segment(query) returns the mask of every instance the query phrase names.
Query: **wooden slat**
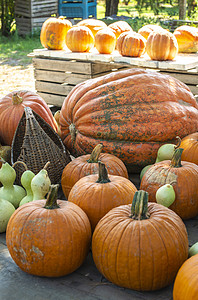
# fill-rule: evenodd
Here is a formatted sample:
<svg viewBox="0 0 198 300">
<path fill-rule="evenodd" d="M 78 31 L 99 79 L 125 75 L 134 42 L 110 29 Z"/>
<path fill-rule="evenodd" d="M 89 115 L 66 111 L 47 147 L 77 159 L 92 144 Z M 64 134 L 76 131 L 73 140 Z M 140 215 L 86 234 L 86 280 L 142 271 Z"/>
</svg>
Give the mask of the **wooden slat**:
<svg viewBox="0 0 198 300">
<path fill-rule="evenodd" d="M 65 96 L 58 95 L 54 94 L 50 94 L 42 92 L 37 92 L 45 101 L 47 104 L 56 106 L 61 107 L 62 107 L 63 102 L 65 98 Z"/>
<path fill-rule="evenodd" d="M 35 89 L 39 92 L 51 93 L 52 94 L 56 93 L 58 95 L 66 96 L 72 89 L 75 86 L 64 84 L 59 84 L 50 82 L 40 81 L 36 81 L 35 84 Z"/>
<path fill-rule="evenodd" d="M 165 72 L 161 71 L 161 73 L 172 76 L 173 77 L 187 84 L 196 85 L 198 85 L 198 74 L 182 73 Z"/>
</svg>

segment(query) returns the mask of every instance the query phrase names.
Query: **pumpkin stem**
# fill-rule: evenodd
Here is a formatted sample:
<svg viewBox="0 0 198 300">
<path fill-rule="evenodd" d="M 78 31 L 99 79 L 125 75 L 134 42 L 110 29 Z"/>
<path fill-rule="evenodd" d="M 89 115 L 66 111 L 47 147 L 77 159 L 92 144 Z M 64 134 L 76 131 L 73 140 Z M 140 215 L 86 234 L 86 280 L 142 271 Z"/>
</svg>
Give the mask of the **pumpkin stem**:
<svg viewBox="0 0 198 300">
<path fill-rule="evenodd" d="M 45 171 L 48 167 L 50 163 L 50 161 L 48 161 L 44 166 L 43 168 Z"/>
<path fill-rule="evenodd" d="M 98 163 L 99 156 L 101 153 L 103 146 L 102 144 L 98 144 L 93 150 L 91 154 L 89 159 L 86 161 L 89 163 Z"/>
<path fill-rule="evenodd" d="M 148 211 L 148 192 L 141 190 L 137 191 L 136 191 L 134 196 L 131 208 L 131 213 L 130 217 L 133 219 L 138 220 L 147 219 L 151 216 L 150 215 Z"/>
<path fill-rule="evenodd" d="M 181 144 L 181 138 L 178 136 L 176 136 L 176 138 L 178 141 L 177 140 L 177 145 L 175 145 L 175 149 L 179 148 Z"/>
<path fill-rule="evenodd" d="M 182 167 L 181 160 L 181 156 L 184 149 L 182 148 L 177 148 L 177 150 L 176 148 L 172 158 L 170 166 L 176 168 Z"/>
<path fill-rule="evenodd" d="M 21 161 L 16 161 L 16 162 L 12 164 L 13 169 L 17 164 L 22 164 L 24 166 L 25 170 L 28 170 L 28 168 L 25 162 Z"/>
<path fill-rule="evenodd" d="M 44 208 L 49 209 L 56 209 L 61 207 L 57 204 L 58 192 L 59 184 L 54 184 L 56 185 L 50 185 L 49 191 L 48 193 L 46 202 Z"/>
<path fill-rule="evenodd" d="M 98 181 L 97 179 L 96 183 L 101 183 L 101 184 L 110 182 L 110 179 L 109 179 L 107 170 L 105 164 L 99 161 L 98 163 L 99 165 Z"/>
<path fill-rule="evenodd" d="M 75 141 L 77 132 L 74 124 L 72 122 L 69 126 L 70 133 L 71 135 L 71 139 L 74 144 Z"/>
<path fill-rule="evenodd" d="M 15 105 L 19 104 L 23 102 L 23 98 L 16 93 L 14 95 L 13 93 L 12 100 L 13 105 Z"/>
</svg>

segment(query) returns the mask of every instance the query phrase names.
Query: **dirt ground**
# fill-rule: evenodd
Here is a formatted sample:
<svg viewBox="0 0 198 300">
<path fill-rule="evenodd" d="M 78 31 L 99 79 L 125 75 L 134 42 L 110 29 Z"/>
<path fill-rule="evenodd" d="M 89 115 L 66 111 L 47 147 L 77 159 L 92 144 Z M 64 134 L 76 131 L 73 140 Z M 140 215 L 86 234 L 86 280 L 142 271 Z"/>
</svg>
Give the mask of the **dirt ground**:
<svg viewBox="0 0 198 300">
<path fill-rule="evenodd" d="M 0 61 L 0 98 L 4 97 L 6 95 L 10 92 L 23 89 L 33 91 L 35 92 L 34 73 L 32 64 L 30 64 L 23 66 L 17 65 L 17 62 L 14 64 L 5 63 Z"/>
</svg>

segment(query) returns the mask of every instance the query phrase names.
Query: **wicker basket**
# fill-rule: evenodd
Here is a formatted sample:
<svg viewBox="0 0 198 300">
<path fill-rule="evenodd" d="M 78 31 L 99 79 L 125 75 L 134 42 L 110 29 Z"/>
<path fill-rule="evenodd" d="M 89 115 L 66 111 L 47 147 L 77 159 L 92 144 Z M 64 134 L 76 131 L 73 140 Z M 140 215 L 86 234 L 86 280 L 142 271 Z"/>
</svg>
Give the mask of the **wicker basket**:
<svg viewBox="0 0 198 300">
<path fill-rule="evenodd" d="M 36 113 L 29 107 L 25 107 L 24 112 L 19 123 L 14 135 L 11 147 L 11 163 L 13 164 L 17 161 L 23 161 L 27 166 L 27 168 L 36 174 L 42 169 L 49 160 L 50 163 L 47 169 L 52 184 L 60 183 L 62 173 L 64 168 L 71 160 L 69 153 L 65 148 L 60 137 L 45 120 Z M 25 170 L 23 164 L 15 164 L 15 170 L 17 175 L 16 180 L 16 184 L 21 184 L 20 179 L 22 174 Z"/>
</svg>

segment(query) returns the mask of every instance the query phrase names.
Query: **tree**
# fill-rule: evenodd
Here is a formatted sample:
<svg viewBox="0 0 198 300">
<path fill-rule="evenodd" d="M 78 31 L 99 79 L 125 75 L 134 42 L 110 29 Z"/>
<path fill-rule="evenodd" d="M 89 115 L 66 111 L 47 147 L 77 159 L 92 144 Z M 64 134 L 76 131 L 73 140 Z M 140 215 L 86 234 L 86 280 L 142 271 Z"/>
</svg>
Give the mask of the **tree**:
<svg viewBox="0 0 198 300">
<path fill-rule="evenodd" d="M 186 16 L 186 9 L 187 1 L 185 0 L 179 0 L 179 19 L 181 20 L 185 20 Z"/>
<path fill-rule="evenodd" d="M 106 7 L 105 16 L 108 16 L 117 15 L 118 11 L 118 8 L 119 0 L 106 0 Z"/>
<path fill-rule="evenodd" d="M 14 19 L 14 12 L 15 0 L 1 0 L 0 9 L 1 17 L 0 15 L 1 23 L 1 31 L 2 35 L 7 36 L 10 34 L 11 29 Z"/>
</svg>

